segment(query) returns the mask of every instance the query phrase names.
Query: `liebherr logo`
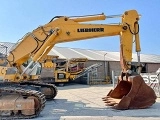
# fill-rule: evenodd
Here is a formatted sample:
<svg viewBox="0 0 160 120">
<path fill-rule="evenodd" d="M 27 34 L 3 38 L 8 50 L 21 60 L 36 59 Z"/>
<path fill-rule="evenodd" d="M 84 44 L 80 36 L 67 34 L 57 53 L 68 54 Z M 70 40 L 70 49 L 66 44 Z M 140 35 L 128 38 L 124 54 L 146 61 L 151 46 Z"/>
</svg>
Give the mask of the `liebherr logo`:
<svg viewBox="0 0 160 120">
<path fill-rule="evenodd" d="M 104 28 L 79 28 L 78 27 L 77 32 L 104 32 Z"/>
</svg>

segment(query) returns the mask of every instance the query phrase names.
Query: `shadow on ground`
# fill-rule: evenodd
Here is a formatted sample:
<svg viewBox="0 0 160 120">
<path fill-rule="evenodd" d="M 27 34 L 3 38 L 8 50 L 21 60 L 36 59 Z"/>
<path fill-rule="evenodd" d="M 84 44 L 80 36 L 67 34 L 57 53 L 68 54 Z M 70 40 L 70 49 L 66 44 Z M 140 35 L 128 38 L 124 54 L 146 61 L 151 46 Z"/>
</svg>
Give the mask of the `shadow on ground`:
<svg viewBox="0 0 160 120">
<path fill-rule="evenodd" d="M 98 107 L 87 107 L 87 104 L 84 103 L 80 101 L 77 102 L 69 101 L 66 99 L 56 99 L 53 101 L 47 101 L 45 109 L 41 112 L 40 116 L 34 119 L 35 120 L 42 120 L 46 119 L 47 120 L 58 120 L 63 116 L 99 116 L 113 117 L 117 116 L 130 117 L 160 117 L 159 110 L 160 112 L 160 103 L 158 102 L 156 103 L 151 107 L 147 109 L 143 109 L 129 110 L 116 110 L 109 107 L 102 107 L 104 108 Z"/>
</svg>

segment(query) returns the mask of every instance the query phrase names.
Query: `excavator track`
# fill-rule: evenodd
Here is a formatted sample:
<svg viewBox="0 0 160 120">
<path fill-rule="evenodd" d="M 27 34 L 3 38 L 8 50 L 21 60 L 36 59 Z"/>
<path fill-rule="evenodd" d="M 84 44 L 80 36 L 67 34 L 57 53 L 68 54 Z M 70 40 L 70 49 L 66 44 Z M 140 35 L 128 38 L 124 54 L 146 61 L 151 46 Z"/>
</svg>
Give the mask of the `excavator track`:
<svg viewBox="0 0 160 120">
<path fill-rule="evenodd" d="M 55 85 L 41 82 L 37 81 L 24 81 L 19 84 L 21 85 L 31 86 L 38 87 L 37 90 L 43 93 L 45 96 L 47 100 L 53 100 L 56 96 L 58 92 L 57 87 Z"/>
<path fill-rule="evenodd" d="M 34 109 L 34 114 L 21 114 L 25 111 L 22 112 L 21 110 L 15 109 L 18 105 L 18 103 L 17 105 L 15 100 L 14 102 L 15 102 L 14 104 L 12 100 L 8 101 L 10 100 L 7 99 L 8 102 L 4 101 L 7 103 L 0 103 L 7 106 L 7 104 L 8 104 L 13 103 L 14 105 L 15 107 L 14 109 L 10 109 L 13 107 L 9 108 L 6 109 L 8 110 L 4 110 L 3 108 L 0 108 L 0 118 L 3 119 L 26 119 L 33 118 L 38 116 L 45 106 L 46 99 L 45 98 L 44 94 L 43 94 L 40 92 L 34 90 L 26 89 L 19 87 L 14 87 L 14 85 L 9 83 L 0 83 L 0 100 L 1 100 L 8 95 L 16 96 L 17 94 L 20 97 L 22 97 L 21 101 L 25 101 L 28 98 L 32 98 L 31 101 L 34 97 L 34 104 L 35 102 Z M 31 110 L 29 108 L 27 112 Z M 18 101 L 18 98 L 17 99 Z"/>
</svg>

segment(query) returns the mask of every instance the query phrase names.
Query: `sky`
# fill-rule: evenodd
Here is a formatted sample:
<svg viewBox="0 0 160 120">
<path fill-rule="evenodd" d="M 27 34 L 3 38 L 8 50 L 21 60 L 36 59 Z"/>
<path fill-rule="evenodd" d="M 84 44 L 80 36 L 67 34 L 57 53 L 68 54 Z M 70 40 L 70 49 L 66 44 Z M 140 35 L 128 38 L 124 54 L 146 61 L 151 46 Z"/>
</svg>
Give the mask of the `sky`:
<svg viewBox="0 0 160 120">
<path fill-rule="evenodd" d="M 141 53 L 146 54 L 153 54 L 160 55 L 160 13 L 160 0 L 125 0 L 127 1 L 121 0 L 0 0 L 0 42 L 9 42 L 16 43 L 20 39 L 27 33 L 35 29 L 39 26 L 47 23 L 55 16 L 78 16 L 98 14 L 104 13 L 106 15 L 116 15 L 123 14 L 125 11 L 133 9 L 137 10 L 141 17 L 139 22 L 140 28 L 139 34 L 140 32 Z M 90 49 L 110 51 L 119 51 L 119 44 L 120 46 L 119 40 L 119 36 L 112 37 L 107 37 L 90 39 L 80 41 L 63 43 L 60 44 L 56 44 L 56 46 L 63 47 Z M 103 21 L 98 21 L 95 23 L 101 24 L 118 23 L 122 22 L 120 18 L 115 18 L 109 19 L 109 18 Z M 134 52 L 134 47 L 133 50 Z"/>
</svg>

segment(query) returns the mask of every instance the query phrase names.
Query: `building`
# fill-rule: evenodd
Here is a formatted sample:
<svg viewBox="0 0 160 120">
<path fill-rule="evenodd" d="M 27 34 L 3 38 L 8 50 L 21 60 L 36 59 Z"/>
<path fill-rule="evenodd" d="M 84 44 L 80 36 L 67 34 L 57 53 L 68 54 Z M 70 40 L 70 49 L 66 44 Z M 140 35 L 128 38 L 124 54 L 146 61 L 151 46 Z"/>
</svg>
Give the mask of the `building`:
<svg viewBox="0 0 160 120">
<path fill-rule="evenodd" d="M 88 58 L 89 61 L 86 63 L 86 67 L 91 65 L 95 63 L 98 63 L 103 64 L 96 70 L 98 71 L 95 71 L 99 77 L 97 78 L 101 79 L 104 79 L 109 76 L 110 78 L 111 76 L 112 71 L 115 71 L 115 75 L 119 75 L 119 74 L 121 70 L 119 60 L 120 60 L 120 56 L 119 52 L 114 52 L 99 50 L 84 49 L 76 48 L 57 47 L 56 48 L 56 45 L 49 53 L 49 55 L 55 55 L 59 56 L 60 59 L 80 58 L 80 57 L 84 58 Z M 143 70 L 149 73 L 155 72 L 159 67 L 160 69 L 160 55 L 153 55 L 145 54 L 141 54 L 141 61 L 144 65 L 145 66 Z M 4 46 L 6 46 L 8 52 L 13 47 L 14 43 L 2 42 L 0 44 L 1 45 L 0 50 L 1 53 L 5 54 L 6 50 L 5 51 Z M 137 60 L 137 56 L 136 53 L 133 53 L 133 58 L 132 62 L 136 64 Z"/>
</svg>

